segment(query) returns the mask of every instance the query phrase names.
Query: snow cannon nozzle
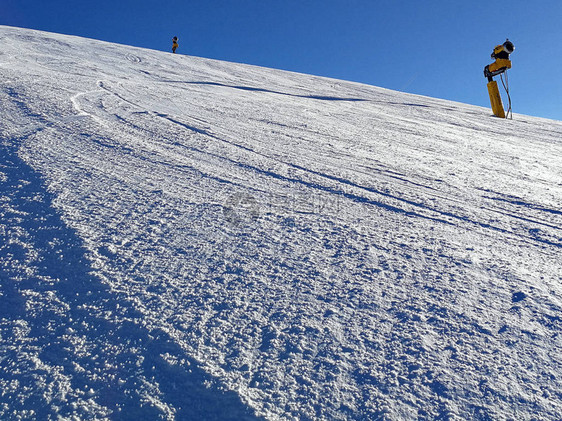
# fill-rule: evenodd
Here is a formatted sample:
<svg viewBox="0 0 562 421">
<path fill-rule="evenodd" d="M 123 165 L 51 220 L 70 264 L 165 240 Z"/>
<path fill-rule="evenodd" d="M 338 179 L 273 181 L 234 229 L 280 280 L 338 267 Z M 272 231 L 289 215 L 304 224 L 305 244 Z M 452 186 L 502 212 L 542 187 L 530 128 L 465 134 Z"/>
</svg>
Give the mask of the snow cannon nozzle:
<svg viewBox="0 0 562 421">
<path fill-rule="evenodd" d="M 491 58 L 496 59 L 508 59 L 510 54 L 512 54 L 515 48 L 512 42 L 507 39 L 506 40 L 503 44 L 502 44 L 495 47 L 491 55 Z"/>
<path fill-rule="evenodd" d="M 505 51 L 509 54 L 513 53 L 513 52 L 515 48 L 512 42 L 507 39 L 506 40 L 503 44 L 504 48 Z"/>
</svg>

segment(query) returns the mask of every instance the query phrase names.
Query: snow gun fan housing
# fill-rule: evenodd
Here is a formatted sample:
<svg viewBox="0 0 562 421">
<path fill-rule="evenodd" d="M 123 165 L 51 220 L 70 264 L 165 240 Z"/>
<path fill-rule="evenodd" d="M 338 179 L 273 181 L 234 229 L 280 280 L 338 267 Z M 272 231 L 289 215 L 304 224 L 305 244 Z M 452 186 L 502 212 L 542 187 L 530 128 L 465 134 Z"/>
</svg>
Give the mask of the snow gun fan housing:
<svg viewBox="0 0 562 421">
<path fill-rule="evenodd" d="M 492 81 L 492 77 L 500 74 L 511 68 L 511 62 L 509 59 L 510 54 L 514 52 L 514 46 L 512 42 L 507 39 L 504 43 L 495 47 L 491 55 L 495 62 L 489 65 L 485 66 L 484 70 L 484 74 L 488 79 L 488 81 Z"/>
</svg>

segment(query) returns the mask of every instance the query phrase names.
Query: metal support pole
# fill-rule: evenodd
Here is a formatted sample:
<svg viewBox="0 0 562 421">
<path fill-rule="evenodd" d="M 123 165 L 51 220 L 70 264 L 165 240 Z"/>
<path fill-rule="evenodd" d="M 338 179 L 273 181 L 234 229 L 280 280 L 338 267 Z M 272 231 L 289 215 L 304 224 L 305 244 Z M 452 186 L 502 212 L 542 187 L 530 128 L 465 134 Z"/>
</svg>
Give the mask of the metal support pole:
<svg viewBox="0 0 562 421">
<path fill-rule="evenodd" d="M 491 105 L 494 115 L 501 118 L 505 118 L 505 112 L 498 87 L 497 82 L 492 80 L 487 85 L 490 98 Z"/>
</svg>

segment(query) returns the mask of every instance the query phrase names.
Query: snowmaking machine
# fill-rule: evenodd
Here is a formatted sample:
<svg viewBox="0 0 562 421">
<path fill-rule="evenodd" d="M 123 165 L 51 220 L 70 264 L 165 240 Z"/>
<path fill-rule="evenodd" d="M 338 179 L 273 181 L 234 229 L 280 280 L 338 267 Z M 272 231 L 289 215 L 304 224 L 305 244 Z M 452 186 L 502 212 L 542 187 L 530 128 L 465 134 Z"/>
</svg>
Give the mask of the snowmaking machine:
<svg viewBox="0 0 562 421">
<path fill-rule="evenodd" d="M 507 72 L 505 75 L 505 83 L 502 75 L 511 67 L 511 62 L 509 58 L 510 54 L 514 52 L 514 46 L 512 42 L 507 39 L 504 43 L 495 47 L 491 55 L 491 57 L 496 60 L 489 65 L 485 66 L 484 71 L 485 76 L 488 80 L 487 86 L 493 113 L 498 117 L 502 118 L 506 118 L 506 113 L 504 109 L 500 93 L 498 87 L 497 82 L 493 80 L 494 76 L 500 75 L 501 80 L 508 97 L 509 103 L 507 114 L 509 116 L 511 109 L 511 99 L 509 93 L 507 78 Z"/>
</svg>

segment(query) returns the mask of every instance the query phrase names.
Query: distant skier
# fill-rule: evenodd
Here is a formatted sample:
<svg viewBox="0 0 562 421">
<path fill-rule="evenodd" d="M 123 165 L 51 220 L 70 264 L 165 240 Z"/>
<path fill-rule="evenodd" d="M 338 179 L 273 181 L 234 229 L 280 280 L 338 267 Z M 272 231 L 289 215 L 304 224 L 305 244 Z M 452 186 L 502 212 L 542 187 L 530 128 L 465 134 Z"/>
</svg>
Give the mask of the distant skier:
<svg viewBox="0 0 562 421">
<path fill-rule="evenodd" d="M 172 48 L 172 52 L 175 53 L 176 53 L 176 49 L 177 49 L 179 45 L 178 44 L 178 37 L 176 36 L 175 35 L 173 39 L 172 42 L 173 40 Z"/>
</svg>

